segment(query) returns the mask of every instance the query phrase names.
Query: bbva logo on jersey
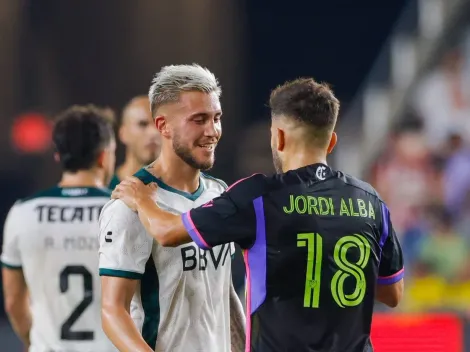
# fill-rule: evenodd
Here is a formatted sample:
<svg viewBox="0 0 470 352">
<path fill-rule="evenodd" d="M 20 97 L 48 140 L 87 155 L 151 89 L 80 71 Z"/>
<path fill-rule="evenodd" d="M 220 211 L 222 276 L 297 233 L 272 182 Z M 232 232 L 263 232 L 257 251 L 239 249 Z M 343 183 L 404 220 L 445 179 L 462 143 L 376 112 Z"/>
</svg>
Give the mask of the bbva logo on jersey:
<svg viewBox="0 0 470 352">
<path fill-rule="evenodd" d="M 227 257 L 231 257 L 231 244 L 224 244 L 208 250 L 202 249 L 194 245 L 192 245 L 181 248 L 181 253 L 183 265 L 183 271 L 191 271 L 197 269 L 201 271 L 207 270 L 208 261 L 211 262 L 216 270 L 220 267 L 224 266 L 227 260 Z"/>
</svg>

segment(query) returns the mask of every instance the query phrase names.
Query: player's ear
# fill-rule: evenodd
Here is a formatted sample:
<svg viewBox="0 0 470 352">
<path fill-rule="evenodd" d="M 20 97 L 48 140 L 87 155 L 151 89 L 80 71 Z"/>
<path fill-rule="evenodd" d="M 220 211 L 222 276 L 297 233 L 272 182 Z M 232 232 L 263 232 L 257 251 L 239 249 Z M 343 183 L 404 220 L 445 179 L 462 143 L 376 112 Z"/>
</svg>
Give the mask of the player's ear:
<svg viewBox="0 0 470 352">
<path fill-rule="evenodd" d="M 54 155 L 54 160 L 58 163 L 60 163 L 60 157 L 59 153 L 55 152 Z"/>
<path fill-rule="evenodd" d="M 119 140 L 125 145 L 127 145 L 128 137 L 127 130 L 122 124 L 119 128 L 118 133 Z"/>
<path fill-rule="evenodd" d="M 277 128 L 277 150 L 279 151 L 283 151 L 285 147 L 285 133 L 283 129 Z"/>
<path fill-rule="evenodd" d="M 155 126 L 159 132 L 160 132 L 163 137 L 171 137 L 171 132 L 168 124 L 165 117 L 163 116 L 156 116 L 154 122 L 155 122 Z"/>
<path fill-rule="evenodd" d="M 104 150 L 100 152 L 97 159 L 97 163 L 98 167 L 102 168 L 104 165 L 105 156 L 106 152 L 105 150 Z"/>
<path fill-rule="evenodd" d="M 330 154 L 333 150 L 336 145 L 337 141 L 337 136 L 336 132 L 332 132 L 332 135 L 328 146 L 327 153 Z"/>
</svg>

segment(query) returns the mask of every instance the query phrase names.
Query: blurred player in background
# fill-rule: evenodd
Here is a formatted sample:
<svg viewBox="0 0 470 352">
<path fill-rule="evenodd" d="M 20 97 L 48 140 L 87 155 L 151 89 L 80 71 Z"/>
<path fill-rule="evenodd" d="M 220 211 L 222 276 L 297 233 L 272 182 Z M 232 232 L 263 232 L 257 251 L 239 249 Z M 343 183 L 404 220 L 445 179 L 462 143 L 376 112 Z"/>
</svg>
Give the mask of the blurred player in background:
<svg viewBox="0 0 470 352">
<path fill-rule="evenodd" d="M 6 311 L 14 330 L 31 352 L 68 351 L 114 351 L 113 347 L 102 330 L 100 314 L 100 281 L 98 273 L 98 222 L 100 211 L 109 199 L 109 193 L 105 188 L 114 170 L 116 144 L 113 129 L 113 115 L 110 111 L 91 106 L 73 106 L 61 114 L 56 121 L 53 131 L 56 160 L 61 163 L 63 171 L 59 184 L 14 204 L 9 213 L 4 228 L 4 241 L 1 259 L 3 266 L 3 283 Z"/>
<path fill-rule="evenodd" d="M 392 226 L 388 209 L 376 192 L 369 184 L 330 168 L 326 163 L 327 156 L 335 146 L 337 139 L 334 129 L 340 105 L 329 88 L 308 78 L 286 83 L 273 91 L 270 101 L 272 115 L 271 142 L 274 164 L 278 174 L 270 177 L 256 174 L 233 185 L 226 193 L 207 204 L 178 216 L 159 209 L 151 199 L 157 186 L 146 186 L 137 178 L 130 178 L 119 184 L 113 194 L 137 211 L 148 232 L 163 246 L 177 246 L 192 240 L 205 250 L 232 241 L 243 247 L 247 271 L 247 351 L 261 352 L 308 351 L 339 351 L 357 352 L 372 351 L 370 335 L 374 298 L 394 308 L 402 297 L 404 272 L 401 248 Z"/>
<path fill-rule="evenodd" d="M 232 285 L 231 272 L 231 255 L 234 250 L 233 243 L 217 246 L 207 251 L 201 250 L 193 243 L 171 249 L 161 247 L 146 232 L 137 215 L 118 199 L 107 204 L 103 210 L 100 221 L 100 274 L 102 278 L 102 305 L 103 327 L 108 336 L 120 351 L 160 351 L 183 352 L 195 351 L 216 352 L 242 351 L 244 347 L 244 316 L 242 306 Z M 162 138 L 161 154 L 155 162 L 137 172 L 135 176 L 145 183 L 157 182 L 160 187 L 153 200 L 169 211 L 180 214 L 205 203 L 224 192 L 227 184 L 200 172 L 210 169 L 214 162 L 216 146 L 221 136 L 221 108 L 219 98 L 221 90 L 214 75 L 208 70 L 196 65 L 165 66 L 155 77 L 149 91 L 152 115 Z M 134 311 L 130 315 L 130 306 L 132 298 L 143 310 L 143 316 L 139 320 Z M 226 231 L 220 227 L 221 235 Z"/>
<path fill-rule="evenodd" d="M 113 176 L 109 185 L 111 191 L 124 178 L 132 175 L 144 166 L 149 164 L 157 158 L 160 152 L 161 140 L 159 133 L 154 124 L 150 110 L 150 104 L 148 96 L 137 96 L 127 103 L 123 110 L 121 118 L 121 123 L 119 127 L 119 138 L 125 147 L 125 159 L 123 164 L 117 168 L 116 172 Z"/>
</svg>

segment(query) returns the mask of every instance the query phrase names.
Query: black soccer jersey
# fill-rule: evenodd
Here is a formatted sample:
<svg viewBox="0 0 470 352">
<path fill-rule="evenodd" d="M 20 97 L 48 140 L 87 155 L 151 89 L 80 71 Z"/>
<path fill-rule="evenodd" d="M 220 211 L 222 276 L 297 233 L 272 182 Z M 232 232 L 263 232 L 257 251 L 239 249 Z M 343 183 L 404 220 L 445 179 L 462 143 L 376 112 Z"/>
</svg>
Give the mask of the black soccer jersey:
<svg viewBox="0 0 470 352">
<path fill-rule="evenodd" d="M 183 215 L 185 227 L 195 242 L 202 248 L 209 248 L 223 243 L 236 242 L 243 248 L 247 275 L 247 352 L 360 351 L 372 351 L 370 333 L 376 283 L 391 284 L 400 281 L 404 274 L 402 251 L 391 223 L 388 208 L 370 185 L 320 163 L 270 177 L 257 174 L 236 183 L 220 197 Z"/>
</svg>

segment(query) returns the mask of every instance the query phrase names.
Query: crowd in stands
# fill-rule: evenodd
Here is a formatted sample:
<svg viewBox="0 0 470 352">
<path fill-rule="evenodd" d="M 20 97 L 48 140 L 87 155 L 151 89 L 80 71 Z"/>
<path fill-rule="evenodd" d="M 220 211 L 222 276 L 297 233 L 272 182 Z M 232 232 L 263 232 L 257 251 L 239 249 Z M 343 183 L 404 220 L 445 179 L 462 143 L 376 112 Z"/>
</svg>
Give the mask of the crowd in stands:
<svg viewBox="0 0 470 352">
<path fill-rule="evenodd" d="M 440 63 L 421 80 L 409 100 L 409 109 L 389 137 L 385 149 L 377 158 L 371 170 L 370 180 L 389 206 L 395 229 L 401 241 L 405 256 L 406 286 L 405 300 L 400 309 L 411 312 L 450 310 L 470 316 L 470 208 L 470 57 L 466 56 L 463 46 L 447 51 Z"/>
</svg>

